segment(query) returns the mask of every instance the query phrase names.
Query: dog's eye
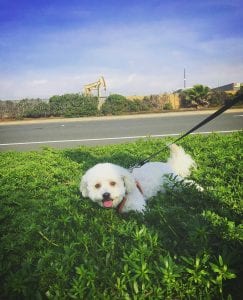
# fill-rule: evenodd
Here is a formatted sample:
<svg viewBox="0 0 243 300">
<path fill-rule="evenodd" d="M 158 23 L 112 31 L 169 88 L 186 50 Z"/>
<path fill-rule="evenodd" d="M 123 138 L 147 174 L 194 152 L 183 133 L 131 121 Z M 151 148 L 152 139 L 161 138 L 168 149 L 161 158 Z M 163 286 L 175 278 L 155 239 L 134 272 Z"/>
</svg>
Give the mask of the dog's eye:
<svg viewBox="0 0 243 300">
<path fill-rule="evenodd" d="M 97 183 L 96 185 L 95 183 L 95 188 L 98 189 L 101 187 L 101 184 Z"/>
<path fill-rule="evenodd" d="M 115 186 L 116 184 L 117 183 L 113 181 L 111 182 L 110 183 L 111 186 Z"/>
</svg>

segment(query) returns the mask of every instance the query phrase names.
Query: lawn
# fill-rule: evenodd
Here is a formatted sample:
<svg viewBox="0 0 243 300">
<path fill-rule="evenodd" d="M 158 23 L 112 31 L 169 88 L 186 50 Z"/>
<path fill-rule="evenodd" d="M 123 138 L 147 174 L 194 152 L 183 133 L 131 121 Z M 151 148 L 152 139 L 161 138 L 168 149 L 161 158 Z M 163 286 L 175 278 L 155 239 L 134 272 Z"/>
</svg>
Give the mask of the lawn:
<svg viewBox="0 0 243 300">
<path fill-rule="evenodd" d="M 82 147 L 74 149 L 60 150 L 45 148 L 38 152 L 0 152 L 0 230 L 1 234 L 0 249 L 1 272 L 0 299 L 7 299 L 242 299 L 243 291 L 243 218 L 242 163 L 243 133 L 239 132 L 227 135 L 189 136 L 180 143 L 194 158 L 198 166 L 191 177 L 206 189 L 202 193 L 192 187 L 184 186 L 178 191 L 168 188 L 165 194 L 160 194 L 149 201 L 147 211 L 143 214 L 133 212 L 122 216 L 113 210 L 106 210 L 97 206 L 87 199 L 83 199 L 79 192 L 79 184 L 82 174 L 90 167 L 99 162 L 111 162 L 127 167 L 157 151 L 171 139 L 154 139 L 140 140 L 134 143 L 101 147 Z M 166 149 L 155 160 L 165 160 L 169 154 Z"/>
</svg>

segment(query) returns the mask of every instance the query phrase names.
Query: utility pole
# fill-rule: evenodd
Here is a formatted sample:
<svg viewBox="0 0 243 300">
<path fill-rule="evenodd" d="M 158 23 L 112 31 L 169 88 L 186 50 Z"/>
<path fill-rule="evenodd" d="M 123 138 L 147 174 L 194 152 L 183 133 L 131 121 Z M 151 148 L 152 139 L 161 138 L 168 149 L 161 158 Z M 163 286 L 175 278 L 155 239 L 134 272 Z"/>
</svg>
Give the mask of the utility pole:
<svg viewBox="0 0 243 300">
<path fill-rule="evenodd" d="M 186 69 L 184 67 L 184 89 L 186 89 Z"/>
</svg>

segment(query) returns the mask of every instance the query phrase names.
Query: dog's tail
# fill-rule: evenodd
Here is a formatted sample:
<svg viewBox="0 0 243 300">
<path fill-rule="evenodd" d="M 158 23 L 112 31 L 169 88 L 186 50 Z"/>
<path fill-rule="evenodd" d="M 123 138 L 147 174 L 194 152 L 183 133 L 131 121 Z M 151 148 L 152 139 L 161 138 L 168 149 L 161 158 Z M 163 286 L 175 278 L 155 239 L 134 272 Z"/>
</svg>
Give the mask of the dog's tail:
<svg viewBox="0 0 243 300">
<path fill-rule="evenodd" d="M 168 162 L 172 168 L 174 172 L 182 177 L 186 177 L 190 175 L 191 171 L 192 168 L 196 168 L 196 164 L 195 162 L 190 155 L 185 153 L 184 149 L 182 147 L 175 144 L 173 144 L 169 146 L 170 150 L 170 156 L 168 160 Z"/>
</svg>

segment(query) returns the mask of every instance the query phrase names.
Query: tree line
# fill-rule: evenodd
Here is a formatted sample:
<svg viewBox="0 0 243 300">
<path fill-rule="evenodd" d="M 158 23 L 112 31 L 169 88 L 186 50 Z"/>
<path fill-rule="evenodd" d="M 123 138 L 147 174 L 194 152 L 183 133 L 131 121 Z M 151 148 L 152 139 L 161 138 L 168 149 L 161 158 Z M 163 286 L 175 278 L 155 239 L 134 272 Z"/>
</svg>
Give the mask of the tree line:
<svg viewBox="0 0 243 300">
<path fill-rule="evenodd" d="M 39 99 L 23 99 L 19 101 L 0 101 L 0 119 L 6 118 L 17 119 L 30 118 L 51 117 L 49 116 L 58 117 L 77 117 L 97 115 L 98 111 L 98 98 L 93 96 L 89 97 L 83 95 L 77 94 L 67 94 L 59 96 L 57 95 L 51 97 L 48 101 L 46 101 Z"/>
<path fill-rule="evenodd" d="M 105 115 L 117 115 L 126 113 L 153 112 L 173 109 L 173 106 L 168 95 L 169 94 L 144 96 L 142 99 L 136 99 L 130 100 L 123 96 L 118 94 L 111 94 L 99 109 L 99 99 L 94 96 L 85 96 L 85 95 L 76 93 L 76 94 L 53 95 L 49 100 L 45 101 L 38 98 L 36 99 L 23 99 L 19 101 L 12 101 L 10 100 L 0 101 L 0 119 L 8 118 L 15 119 L 49 117 L 79 117 Z M 233 96 L 224 92 L 212 91 L 206 86 L 200 85 L 196 85 L 192 88 L 176 92 L 179 94 L 181 107 L 194 107 L 198 108 L 200 106 L 220 106 L 232 98 Z"/>
</svg>

